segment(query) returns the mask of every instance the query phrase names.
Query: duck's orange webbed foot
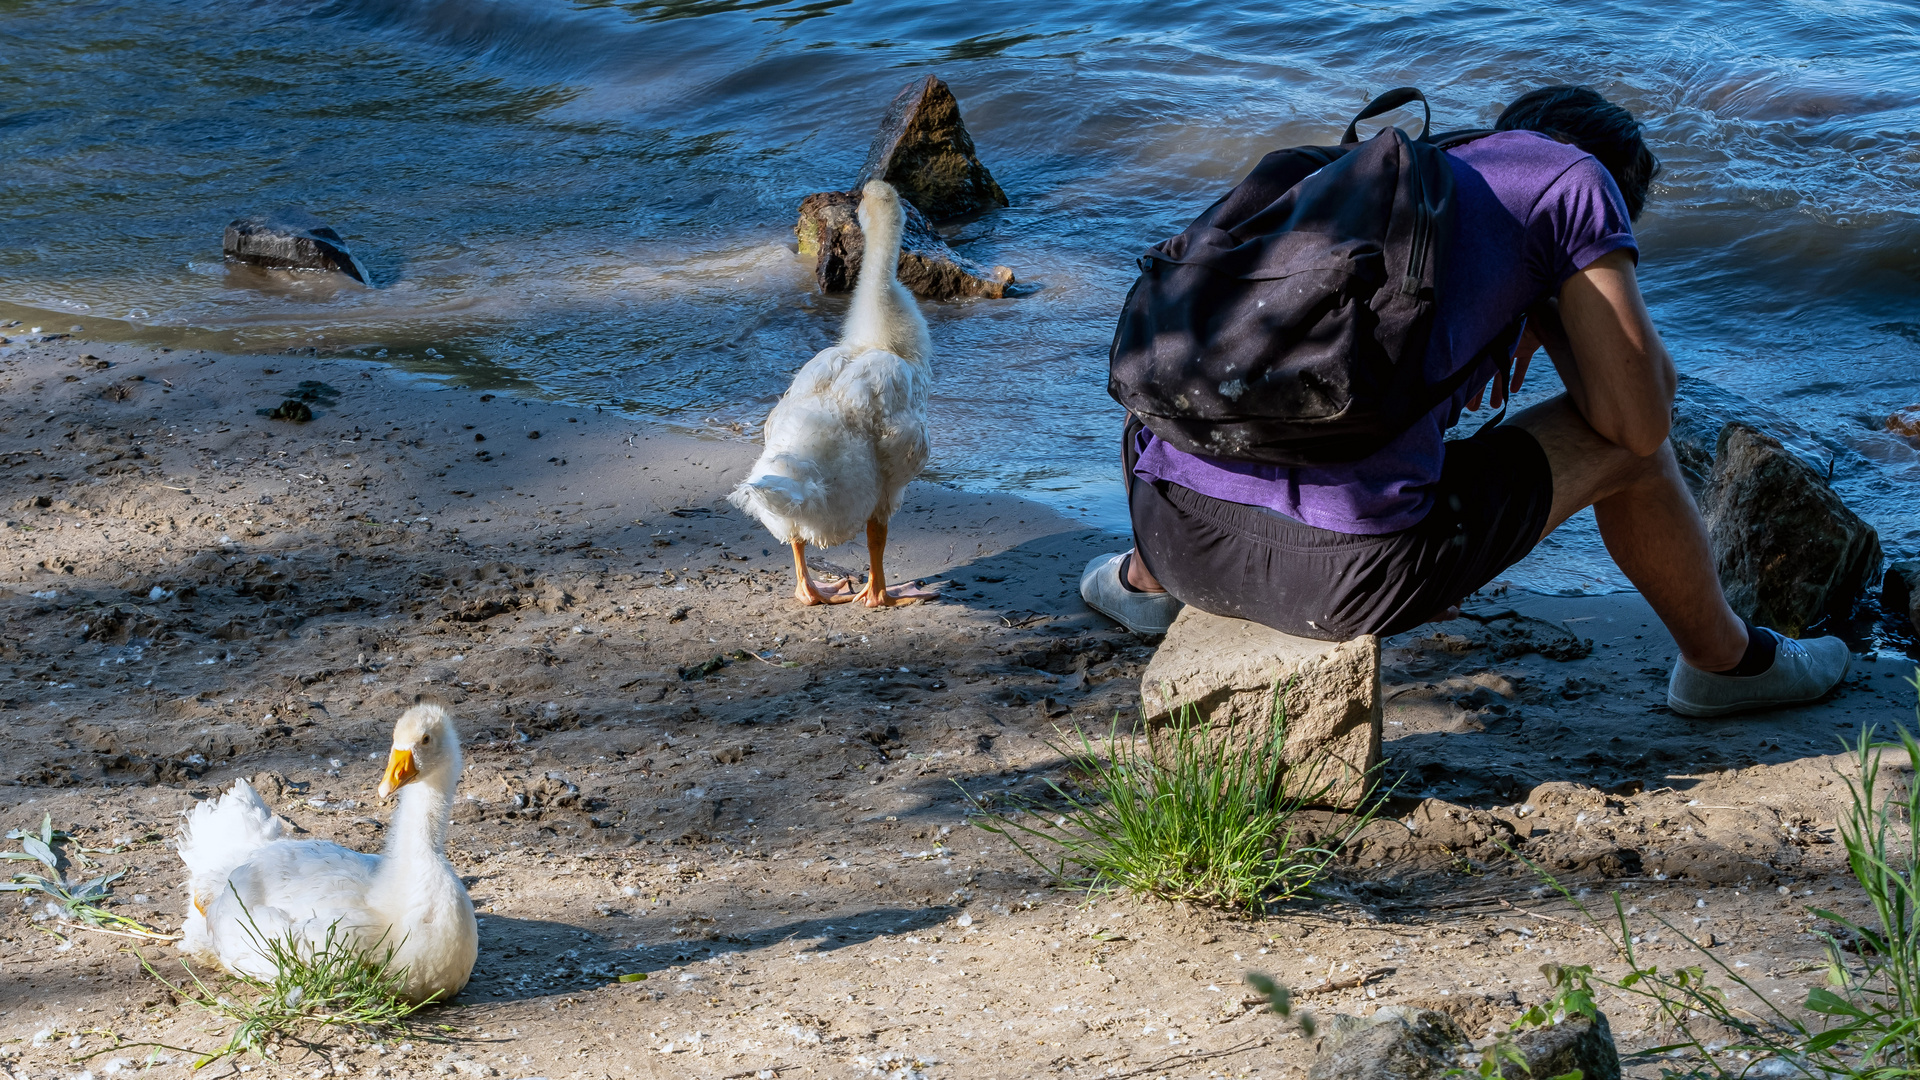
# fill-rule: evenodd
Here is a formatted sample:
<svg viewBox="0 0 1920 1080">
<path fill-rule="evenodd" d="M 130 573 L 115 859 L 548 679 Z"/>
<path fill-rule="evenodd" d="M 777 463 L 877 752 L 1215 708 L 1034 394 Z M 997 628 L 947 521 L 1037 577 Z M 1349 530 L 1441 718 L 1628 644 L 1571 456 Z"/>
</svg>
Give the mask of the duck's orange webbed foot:
<svg viewBox="0 0 1920 1080">
<path fill-rule="evenodd" d="M 791 540 L 796 576 L 795 598 L 804 605 L 839 604 L 851 602 L 855 597 L 851 581 L 845 577 L 832 581 L 821 581 L 813 578 L 808 571 L 805 555 L 805 540 Z"/>
</svg>

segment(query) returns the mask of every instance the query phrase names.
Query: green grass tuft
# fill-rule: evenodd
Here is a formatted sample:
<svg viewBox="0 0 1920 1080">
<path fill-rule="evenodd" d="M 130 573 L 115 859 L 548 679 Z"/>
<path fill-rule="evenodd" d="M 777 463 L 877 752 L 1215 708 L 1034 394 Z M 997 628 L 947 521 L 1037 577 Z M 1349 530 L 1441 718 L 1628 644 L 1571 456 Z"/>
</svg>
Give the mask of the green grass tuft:
<svg viewBox="0 0 1920 1080">
<path fill-rule="evenodd" d="M 433 1002 L 411 1003 L 402 994 L 406 970 L 394 965 L 394 946 L 362 947 L 337 923 L 329 927 L 322 943 L 311 945 L 292 932 L 280 938 L 266 938 L 249 918 L 250 933 L 277 970 L 271 982 L 237 977 L 227 989 L 248 986 L 260 991 L 249 1000 L 213 990 L 183 962 L 186 982 L 167 980 L 142 956 L 142 967 L 181 999 L 197 1005 L 232 1027 L 222 1047 L 201 1054 L 193 1069 L 232 1055 L 250 1053 L 273 1059 L 284 1049 L 297 1047 L 311 1053 L 324 1053 L 329 1037 L 350 1034 L 363 1039 L 420 1037 L 411 1022 L 415 1012 Z"/>
<path fill-rule="evenodd" d="M 1078 774 L 1070 789 L 1048 781 L 1062 808 L 1050 811 L 1033 803 L 987 817 L 981 826 L 1000 835 L 1062 883 L 1091 890 L 1118 889 L 1154 897 L 1249 912 L 1301 895 L 1324 875 L 1339 846 L 1373 818 L 1370 810 L 1351 815 L 1335 843 L 1322 845 L 1303 826 L 1301 811 L 1328 798 L 1338 782 L 1321 780 L 1319 763 L 1289 766 L 1284 756 L 1285 722 L 1278 710 L 1268 728 L 1242 740 L 1218 737 L 1193 710 L 1182 710 L 1171 722 L 1138 738 L 1112 729 L 1097 742 L 1081 730 L 1067 747 L 1048 744 L 1072 762 Z"/>
<path fill-rule="evenodd" d="M 1899 794 L 1883 794 L 1878 781 L 1886 748 L 1902 749 L 1911 765 L 1920 766 L 1920 739 L 1903 729 L 1894 743 L 1876 742 L 1871 727 L 1850 747 L 1859 775 L 1845 778 L 1850 798 L 1838 830 L 1853 875 L 1874 913 L 1871 920 L 1860 923 L 1823 908 L 1809 912 L 1826 924 L 1827 985 L 1809 990 L 1800 1013 L 1785 1010 L 1721 959 L 1664 918 L 1654 917 L 1666 930 L 1695 949 L 1705 963 L 1663 970 L 1639 957 L 1632 928 L 1617 892 L 1611 919 L 1600 919 L 1536 864 L 1533 868 L 1609 937 L 1630 971 L 1619 979 L 1592 980 L 1650 1005 L 1680 1037 L 1672 1043 L 1637 1052 L 1642 1056 L 1680 1051 L 1687 1071 L 1663 1065 L 1662 1077 L 1728 1080 L 1749 1075 L 1765 1060 L 1776 1062 L 1764 1076 L 1799 1076 L 1812 1080 L 1912 1080 L 1920 1075 L 1920 829 L 1920 784 L 1910 783 Z M 1741 1035 L 1731 1045 L 1709 1045 L 1697 1032 L 1700 1018 Z M 1727 987 L 1738 988 L 1753 1004 L 1744 1006 L 1731 999 Z"/>
</svg>

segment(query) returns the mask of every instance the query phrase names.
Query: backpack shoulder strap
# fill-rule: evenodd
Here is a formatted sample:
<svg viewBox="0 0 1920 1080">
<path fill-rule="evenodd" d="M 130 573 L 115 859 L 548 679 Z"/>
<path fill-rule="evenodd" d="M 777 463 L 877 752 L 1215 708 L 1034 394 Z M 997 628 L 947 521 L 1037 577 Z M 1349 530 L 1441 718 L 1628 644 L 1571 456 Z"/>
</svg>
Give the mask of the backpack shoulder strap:
<svg viewBox="0 0 1920 1080">
<path fill-rule="evenodd" d="M 1450 150 L 1493 134 L 1500 133 L 1495 129 L 1479 128 L 1446 132 L 1433 136 L 1429 141 L 1444 150 Z"/>
<path fill-rule="evenodd" d="M 1415 87 L 1399 87 L 1382 93 L 1366 105 L 1349 124 L 1341 140 L 1342 145 L 1358 143 L 1357 125 L 1359 121 L 1368 119 L 1417 100 L 1423 106 L 1424 118 L 1421 133 L 1415 140 L 1422 142 L 1430 141 L 1431 125 L 1431 108 L 1423 93 Z"/>
</svg>

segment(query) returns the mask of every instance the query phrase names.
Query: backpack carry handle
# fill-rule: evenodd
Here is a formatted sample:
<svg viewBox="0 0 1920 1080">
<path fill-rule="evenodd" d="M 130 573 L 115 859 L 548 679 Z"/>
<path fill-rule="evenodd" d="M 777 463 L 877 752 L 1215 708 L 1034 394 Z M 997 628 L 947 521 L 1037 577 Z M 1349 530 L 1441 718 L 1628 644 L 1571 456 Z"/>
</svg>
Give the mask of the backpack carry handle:
<svg viewBox="0 0 1920 1080">
<path fill-rule="evenodd" d="M 1427 141 L 1431 126 L 1431 106 L 1419 88 L 1401 87 L 1384 92 L 1363 108 L 1349 125 L 1340 141 L 1342 145 L 1358 143 L 1357 125 L 1359 121 L 1368 119 L 1417 100 L 1422 104 L 1424 115 L 1422 129 L 1416 141 Z"/>
</svg>

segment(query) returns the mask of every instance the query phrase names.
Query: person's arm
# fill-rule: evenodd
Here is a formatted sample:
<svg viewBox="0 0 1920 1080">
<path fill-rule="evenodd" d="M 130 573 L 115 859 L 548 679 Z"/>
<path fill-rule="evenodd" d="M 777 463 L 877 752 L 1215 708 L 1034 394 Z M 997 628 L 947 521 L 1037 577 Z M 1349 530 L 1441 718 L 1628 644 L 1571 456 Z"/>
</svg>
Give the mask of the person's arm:
<svg viewBox="0 0 1920 1080">
<path fill-rule="evenodd" d="M 1667 439 L 1677 378 L 1676 370 L 1653 325 L 1637 286 L 1633 257 L 1626 251 L 1611 251 L 1568 278 L 1561 288 L 1557 308 L 1563 326 L 1552 326 L 1553 319 L 1529 317 L 1528 335 L 1519 351 L 1530 353 L 1533 341 L 1546 347 L 1575 407 L 1600 436 L 1642 457 L 1656 453 Z"/>
</svg>

